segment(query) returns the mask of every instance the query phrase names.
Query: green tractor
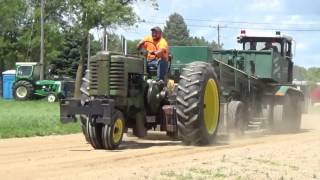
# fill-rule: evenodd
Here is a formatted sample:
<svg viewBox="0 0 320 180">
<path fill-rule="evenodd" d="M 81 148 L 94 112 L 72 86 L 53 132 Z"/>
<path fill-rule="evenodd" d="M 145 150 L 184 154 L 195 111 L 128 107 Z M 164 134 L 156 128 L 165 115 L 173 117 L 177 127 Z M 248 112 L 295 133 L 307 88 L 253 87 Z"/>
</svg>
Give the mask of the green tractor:
<svg viewBox="0 0 320 180">
<path fill-rule="evenodd" d="M 168 79 L 165 83 L 156 81 L 156 69 L 148 69 L 146 65 L 146 60 L 140 56 L 127 55 L 104 51 L 90 58 L 89 69 L 87 70 L 80 90 L 82 94 L 81 99 L 63 99 L 60 103 L 61 120 L 65 123 L 77 121 L 78 114 L 82 125 L 82 129 L 87 141 L 96 149 L 107 149 L 112 150 L 118 148 L 122 141 L 123 134 L 130 128 L 135 136 L 142 138 L 146 135 L 148 130 L 155 129 L 160 126 L 161 131 L 166 131 L 168 136 L 174 138 L 178 138 L 178 127 L 180 127 L 185 137 L 185 143 L 190 144 L 207 144 L 213 141 L 217 130 L 219 114 L 219 88 L 217 78 L 213 68 L 210 64 L 203 62 L 195 62 L 189 65 L 181 75 L 181 80 L 178 86 L 172 79 Z M 181 105 L 176 106 L 177 101 L 187 101 Z M 183 127 L 178 124 L 183 122 Z M 181 121 L 176 120 L 180 117 Z"/>
<path fill-rule="evenodd" d="M 63 97 L 63 94 L 61 90 L 62 85 L 62 81 L 46 80 L 40 80 L 40 66 L 38 63 L 34 62 L 17 62 L 16 65 L 16 80 L 13 86 L 13 95 L 16 100 L 21 101 L 28 100 L 36 98 L 47 97 L 48 102 L 56 102 L 58 99 Z"/>
<path fill-rule="evenodd" d="M 112 150 L 117 149 L 122 142 L 123 134 L 131 128 L 134 135 L 141 138 L 145 137 L 148 131 L 160 127 L 160 131 L 165 131 L 167 135 L 174 138 L 180 137 L 185 145 L 205 145 L 214 142 L 217 136 L 233 134 L 240 135 L 248 131 L 258 129 L 268 129 L 278 132 L 295 132 L 300 129 L 301 113 L 301 105 L 303 101 L 303 94 L 292 83 L 292 56 L 291 47 L 292 39 L 284 36 L 266 37 L 258 37 L 240 36 L 239 43 L 243 44 L 244 50 L 227 50 L 213 51 L 206 47 L 194 47 L 182 46 L 169 48 L 174 58 L 167 79 L 164 83 L 155 81 L 156 69 L 147 69 L 145 57 L 141 56 L 130 55 L 106 51 L 100 52 L 91 58 L 80 90 L 82 95 L 80 99 L 63 99 L 60 103 L 60 118 L 63 123 L 75 122 L 80 119 L 83 132 L 86 139 L 95 149 L 105 149 Z M 272 42 L 278 46 L 277 52 L 273 49 L 259 50 L 246 48 L 252 42 L 260 44 Z"/>
</svg>

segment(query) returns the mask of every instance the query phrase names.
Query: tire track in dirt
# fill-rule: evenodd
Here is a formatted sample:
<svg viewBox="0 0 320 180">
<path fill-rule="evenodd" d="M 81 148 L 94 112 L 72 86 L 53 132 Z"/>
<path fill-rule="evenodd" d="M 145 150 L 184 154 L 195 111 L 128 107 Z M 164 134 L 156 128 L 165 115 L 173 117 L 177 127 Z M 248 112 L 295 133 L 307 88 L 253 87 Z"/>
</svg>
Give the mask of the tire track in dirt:
<svg viewBox="0 0 320 180">
<path fill-rule="evenodd" d="M 291 145 L 296 143 L 305 144 L 309 144 L 320 141 L 319 125 L 318 116 L 307 115 L 303 117 L 307 122 L 304 128 L 309 129 L 297 134 L 270 135 L 256 134 L 250 134 L 250 138 L 237 139 L 227 143 L 223 142 L 215 145 L 203 147 L 183 146 L 179 141 L 171 141 L 167 138 L 164 138 L 164 134 L 154 133 L 145 140 L 130 137 L 126 137 L 126 143 L 119 150 L 111 152 L 102 150 L 93 150 L 90 145 L 85 143 L 82 134 L 71 135 L 13 139 L 0 140 L 0 179 L 45 179 L 49 178 L 56 179 L 86 179 L 90 178 L 101 179 L 106 179 L 106 176 L 117 178 L 138 178 L 145 174 L 156 174 L 169 167 L 174 169 L 198 162 L 205 162 L 210 158 L 215 158 L 229 152 L 233 153 L 255 147 L 261 149 L 262 147 L 279 146 L 286 144 Z"/>
</svg>

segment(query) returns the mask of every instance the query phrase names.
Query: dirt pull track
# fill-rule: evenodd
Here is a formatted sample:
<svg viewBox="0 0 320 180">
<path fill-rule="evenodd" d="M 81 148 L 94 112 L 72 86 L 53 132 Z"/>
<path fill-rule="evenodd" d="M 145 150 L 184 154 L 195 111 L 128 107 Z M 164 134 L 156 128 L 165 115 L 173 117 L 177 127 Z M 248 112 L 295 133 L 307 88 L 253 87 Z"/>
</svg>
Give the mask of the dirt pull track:
<svg viewBox="0 0 320 180">
<path fill-rule="evenodd" d="M 198 147 L 182 146 L 180 142 L 168 140 L 163 134 L 151 134 L 147 140 L 139 140 L 135 138 L 125 137 L 126 142 L 120 150 L 111 152 L 102 150 L 93 150 L 89 145 L 85 143 L 84 138 L 81 134 L 62 136 L 39 137 L 31 138 L 0 140 L 0 179 L 153 179 L 200 178 L 211 179 L 215 178 L 248 179 L 277 179 L 282 177 L 290 179 L 320 179 L 320 115 L 304 115 L 303 120 L 303 129 L 301 133 L 281 135 L 268 135 L 254 134 L 252 138 L 246 138 L 232 141 L 228 143 L 215 145 L 208 147 Z"/>
</svg>

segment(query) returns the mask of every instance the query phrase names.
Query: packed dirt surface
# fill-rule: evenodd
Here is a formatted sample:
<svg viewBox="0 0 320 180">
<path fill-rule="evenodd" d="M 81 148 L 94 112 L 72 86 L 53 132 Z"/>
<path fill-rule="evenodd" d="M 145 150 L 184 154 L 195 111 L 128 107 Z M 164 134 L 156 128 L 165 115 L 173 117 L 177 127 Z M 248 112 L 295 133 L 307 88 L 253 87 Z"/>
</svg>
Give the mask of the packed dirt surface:
<svg viewBox="0 0 320 180">
<path fill-rule="evenodd" d="M 294 134 L 283 134 L 279 135 L 260 133 L 252 133 L 242 138 L 220 143 L 210 146 L 202 147 L 184 146 L 178 141 L 172 141 L 163 134 L 159 133 L 152 133 L 144 140 L 126 136 L 124 145 L 117 151 L 93 150 L 90 145 L 86 143 L 82 134 L 28 138 L 0 140 L 0 179 L 126 179 L 231 179 L 320 179 L 320 115 L 303 115 L 302 129 L 300 133 Z"/>
</svg>

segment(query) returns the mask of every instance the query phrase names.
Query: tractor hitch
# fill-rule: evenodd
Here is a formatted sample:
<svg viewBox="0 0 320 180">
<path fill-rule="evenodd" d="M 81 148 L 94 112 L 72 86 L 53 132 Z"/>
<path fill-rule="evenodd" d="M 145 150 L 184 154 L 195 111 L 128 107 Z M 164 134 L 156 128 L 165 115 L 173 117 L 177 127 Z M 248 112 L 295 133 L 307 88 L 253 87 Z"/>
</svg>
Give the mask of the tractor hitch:
<svg viewBox="0 0 320 180">
<path fill-rule="evenodd" d="M 168 132 L 177 132 L 177 122 L 176 111 L 176 107 L 172 105 L 166 105 L 162 107 L 163 111 L 165 116 L 164 115 L 165 121 L 165 130 Z"/>
<path fill-rule="evenodd" d="M 62 99 L 60 103 L 60 119 L 62 123 L 66 123 L 75 122 L 77 121 L 76 115 L 85 115 L 91 119 L 91 118 L 95 118 L 97 124 L 98 123 L 106 124 L 108 125 L 112 123 L 112 114 L 113 116 L 115 110 L 114 107 L 114 101 L 111 99 L 97 99 L 91 100 L 84 105 L 83 106 L 80 99 Z"/>
</svg>

